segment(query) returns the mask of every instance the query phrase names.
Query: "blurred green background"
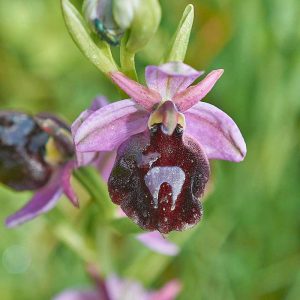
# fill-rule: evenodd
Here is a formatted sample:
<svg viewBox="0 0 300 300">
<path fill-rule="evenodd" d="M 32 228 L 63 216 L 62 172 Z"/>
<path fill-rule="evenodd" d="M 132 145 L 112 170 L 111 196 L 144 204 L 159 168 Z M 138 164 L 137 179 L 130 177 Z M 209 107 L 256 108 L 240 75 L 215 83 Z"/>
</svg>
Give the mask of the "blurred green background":
<svg viewBox="0 0 300 300">
<path fill-rule="evenodd" d="M 248 148 L 248 155 L 243 163 L 213 162 L 213 184 L 211 193 L 206 197 L 204 205 L 205 213 L 203 220 L 195 229 L 185 232 L 172 234 L 171 238 L 183 246 L 179 257 L 168 258 L 146 249 L 132 237 L 114 239 L 117 246 L 113 267 L 120 275 L 140 279 L 147 287 L 156 288 L 175 276 L 183 282 L 183 290 L 178 299 L 285 299 L 289 300 L 300 299 L 300 220 L 299 216 L 300 182 L 300 83 L 300 2 L 296 0 L 226 0 L 172 1 L 162 0 L 163 18 L 159 30 L 149 45 L 137 58 L 138 71 L 142 77 L 144 65 L 158 63 L 186 5 L 191 2 L 195 7 L 195 20 L 186 62 L 195 68 L 209 71 L 216 68 L 225 68 L 225 73 L 214 89 L 205 99 L 227 112 L 238 124 L 245 138 Z M 7 1 L 1 0 L 0 5 L 0 109 L 17 109 L 32 113 L 45 111 L 57 113 L 70 122 L 86 107 L 97 94 L 103 94 L 114 100 L 118 99 L 118 92 L 111 83 L 81 55 L 66 30 L 61 13 L 59 1 L 21 0 Z M 90 283 L 84 271 L 84 264 L 71 249 L 57 239 L 50 229 L 48 220 L 57 216 L 55 211 L 16 229 L 9 230 L 0 224 L 0 300 L 50 299 L 54 294 L 67 287 L 79 287 Z M 1 206 L 0 217 L 2 225 L 6 216 L 12 213 L 30 197 L 30 193 L 17 194 L 1 186 L 0 191 Z M 100 230 L 93 234 L 100 244 L 105 242 Z M 67 201 L 60 201 L 61 206 L 68 205 Z M 96 211 L 91 219 L 98 220 Z"/>
</svg>

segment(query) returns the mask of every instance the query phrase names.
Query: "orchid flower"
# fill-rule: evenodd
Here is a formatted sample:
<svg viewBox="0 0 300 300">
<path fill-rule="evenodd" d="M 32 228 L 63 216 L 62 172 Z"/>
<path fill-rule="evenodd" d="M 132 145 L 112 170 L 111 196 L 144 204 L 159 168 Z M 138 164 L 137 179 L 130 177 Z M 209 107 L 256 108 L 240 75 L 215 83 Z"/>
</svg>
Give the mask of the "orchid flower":
<svg viewBox="0 0 300 300">
<path fill-rule="evenodd" d="M 70 183 L 70 179 L 72 171 L 75 166 L 74 153 L 74 148 L 69 128 L 61 121 L 54 116 L 42 114 L 33 117 L 23 113 L 16 112 L 2 111 L 0 114 L 0 181 L 10 187 L 18 191 L 31 190 L 35 191 L 34 195 L 25 206 L 11 216 L 7 218 L 6 223 L 7 227 L 13 227 L 30 220 L 41 214 L 51 210 L 56 204 L 63 192 L 74 206 L 78 206 L 78 201 Z"/>
<path fill-rule="evenodd" d="M 110 152 L 76 152 L 77 161 L 77 165 L 80 166 L 92 165 L 98 170 L 101 175 L 102 179 L 107 182 L 110 174 L 114 165 L 115 160 L 116 156 L 116 151 Z M 161 254 L 173 256 L 177 255 L 179 251 L 179 247 L 173 243 L 169 241 L 158 232 L 154 231 L 155 232 L 149 232 L 138 234 L 136 235 L 136 239 L 150 249 Z M 97 96 L 94 100 L 89 108 L 81 113 L 80 115 L 71 126 L 71 130 L 74 137 L 78 129 L 81 125 L 92 113 L 105 106 L 109 104 L 105 96 Z M 122 210 L 123 209 L 118 209 L 116 217 L 118 218 L 126 216 Z"/>
<path fill-rule="evenodd" d="M 67 290 L 56 296 L 53 300 L 122 300 L 173 300 L 177 295 L 180 291 L 181 287 L 180 283 L 176 279 L 169 282 L 163 287 L 157 291 L 149 291 L 145 290 L 143 286 L 139 283 L 131 280 L 118 278 L 116 275 L 111 275 L 104 281 L 99 278 L 95 278 L 95 283 L 96 285 L 94 289 L 84 289 L 80 290 L 72 289 Z"/>
<path fill-rule="evenodd" d="M 129 95 L 130 99 L 119 101 L 98 109 L 82 122 L 74 136 L 74 140 L 77 152 L 117 151 L 116 161 L 108 181 L 108 186 L 111 199 L 116 204 L 120 205 L 122 209 L 136 224 L 147 230 L 157 230 L 164 234 L 174 230 L 182 230 L 195 225 L 200 219 L 202 215 L 202 207 L 199 199 L 202 195 L 210 174 L 209 159 L 220 159 L 238 162 L 244 159 L 246 152 L 246 145 L 238 127 L 228 115 L 213 105 L 199 101 L 206 96 L 223 73 L 223 69 L 213 71 L 197 84 L 190 86 L 202 73 L 181 62 L 171 62 L 158 66 L 147 66 L 146 71 L 146 79 L 148 88 L 130 79 L 120 72 L 110 72 L 111 79 L 125 92 Z"/>
</svg>

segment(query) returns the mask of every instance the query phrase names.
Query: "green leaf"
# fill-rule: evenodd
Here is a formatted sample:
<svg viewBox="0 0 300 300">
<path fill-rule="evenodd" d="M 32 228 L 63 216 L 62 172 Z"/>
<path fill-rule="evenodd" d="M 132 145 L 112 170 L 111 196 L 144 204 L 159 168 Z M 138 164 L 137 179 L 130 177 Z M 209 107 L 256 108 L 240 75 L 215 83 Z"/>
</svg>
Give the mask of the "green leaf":
<svg viewBox="0 0 300 300">
<path fill-rule="evenodd" d="M 193 5 L 189 4 L 185 9 L 182 17 L 178 27 L 172 39 L 171 46 L 170 46 L 166 56 L 165 57 L 164 62 L 175 61 L 184 61 L 188 45 L 194 18 L 194 9 Z"/>
<path fill-rule="evenodd" d="M 126 218 L 120 218 L 112 220 L 110 224 L 112 228 L 116 231 L 121 235 L 137 234 L 141 233 L 145 233 L 145 231 L 143 230 L 134 223 L 129 219 L 125 217 Z"/>
<path fill-rule="evenodd" d="M 61 0 L 61 4 L 64 18 L 67 27 L 74 41 L 85 56 L 101 71 L 106 74 L 107 74 L 113 71 L 117 71 L 118 69 L 113 58 L 108 44 L 103 41 L 100 41 L 96 44 L 93 40 L 88 30 L 82 17 L 72 3 L 68 0 Z"/>
</svg>

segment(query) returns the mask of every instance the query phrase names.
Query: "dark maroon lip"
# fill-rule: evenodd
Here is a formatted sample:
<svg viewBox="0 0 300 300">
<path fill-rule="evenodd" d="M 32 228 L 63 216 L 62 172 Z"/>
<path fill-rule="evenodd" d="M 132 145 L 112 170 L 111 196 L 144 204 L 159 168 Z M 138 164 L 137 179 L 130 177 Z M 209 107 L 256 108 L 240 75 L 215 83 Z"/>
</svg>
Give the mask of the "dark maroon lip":
<svg viewBox="0 0 300 300">
<path fill-rule="evenodd" d="M 10 187 L 18 191 L 29 190 L 36 190 L 44 186 L 49 180 L 54 170 L 58 166 L 49 163 L 46 158 L 47 152 L 47 144 L 50 137 L 54 138 L 56 147 L 63 157 L 63 164 L 73 157 L 74 153 L 74 148 L 70 133 L 65 126 L 62 127 L 63 122 L 58 121 L 59 119 L 53 116 L 50 120 L 53 124 L 55 130 L 58 134 L 52 135 L 40 125 L 40 120 L 49 121 L 49 114 L 43 119 L 20 112 L 14 111 L 0 111 L 0 181 Z"/>
<path fill-rule="evenodd" d="M 46 184 L 50 177 L 53 169 L 44 161 L 45 147 L 49 137 L 37 124 L 31 116 L 23 113 L 17 112 L 2 111 L 0 114 L 0 181 L 12 188 L 19 191 L 26 190 L 34 190 L 39 188 Z"/>
<path fill-rule="evenodd" d="M 199 145 L 191 139 L 183 136 L 183 131 L 178 129 L 170 136 L 163 133 L 159 124 L 150 131 L 135 135 L 119 147 L 117 159 L 115 165 L 108 182 L 109 191 L 112 201 L 120 206 L 131 219 L 141 227 L 147 230 L 157 230 L 164 234 L 174 230 L 181 231 L 198 223 L 202 215 L 202 207 L 199 199 L 203 193 L 204 189 L 209 177 L 209 165 L 205 154 Z"/>
</svg>

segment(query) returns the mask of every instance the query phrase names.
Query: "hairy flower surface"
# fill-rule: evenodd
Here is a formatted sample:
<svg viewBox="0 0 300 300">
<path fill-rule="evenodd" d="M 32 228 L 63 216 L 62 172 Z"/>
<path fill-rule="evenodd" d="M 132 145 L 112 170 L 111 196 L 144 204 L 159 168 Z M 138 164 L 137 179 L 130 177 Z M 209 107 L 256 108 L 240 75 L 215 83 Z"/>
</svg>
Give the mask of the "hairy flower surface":
<svg viewBox="0 0 300 300">
<path fill-rule="evenodd" d="M 157 230 L 163 233 L 167 233 L 173 230 L 182 230 L 195 225 L 200 219 L 202 215 L 202 207 L 199 199 L 203 193 L 210 174 L 208 159 L 220 159 L 238 162 L 243 160 L 246 153 L 246 146 L 239 129 L 232 119 L 222 111 L 213 105 L 199 101 L 209 92 L 222 74 L 224 70 L 214 70 L 196 85 L 190 86 L 203 72 L 199 72 L 187 65 L 179 62 L 173 62 L 158 66 L 147 66 L 146 71 L 147 87 L 141 85 L 118 71 L 110 74 L 113 81 L 132 98 L 120 101 L 98 109 L 89 115 L 77 129 L 74 138 L 77 152 L 117 151 L 116 161 L 108 181 L 109 190 L 112 201 L 120 206 L 127 215 L 136 223 L 143 228 L 149 230 Z"/>
<path fill-rule="evenodd" d="M 77 198 L 70 184 L 70 179 L 72 171 L 75 166 L 74 155 L 74 148 L 70 131 L 67 125 L 54 116 L 46 114 L 32 116 L 18 112 L 1 111 L 0 116 L 0 181 L 10 187 L 18 191 L 27 190 L 34 190 L 35 193 L 31 200 L 22 208 L 14 214 L 7 218 L 6 223 L 7 227 L 14 227 L 52 209 L 55 205 L 63 193 L 69 198 L 73 205 L 78 206 Z"/>
</svg>

